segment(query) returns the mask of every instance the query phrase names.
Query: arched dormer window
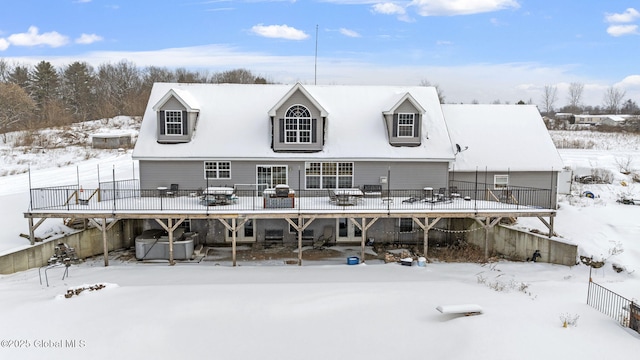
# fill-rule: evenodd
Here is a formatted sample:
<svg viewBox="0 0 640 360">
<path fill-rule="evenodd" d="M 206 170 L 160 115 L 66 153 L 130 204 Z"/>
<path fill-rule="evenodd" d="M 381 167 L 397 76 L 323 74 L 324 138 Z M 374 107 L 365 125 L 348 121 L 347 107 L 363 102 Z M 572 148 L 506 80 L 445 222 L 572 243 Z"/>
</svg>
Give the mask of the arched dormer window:
<svg viewBox="0 0 640 360">
<path fill-rule="evenodd" d="M 312 140 L 312 121 L 310 111 L 305 106 L 299 105 L 293 105 L 286 112 L 284 122 L 285 128 L 284 126 L 285 143 L 310 143 Z"/>
</svg>

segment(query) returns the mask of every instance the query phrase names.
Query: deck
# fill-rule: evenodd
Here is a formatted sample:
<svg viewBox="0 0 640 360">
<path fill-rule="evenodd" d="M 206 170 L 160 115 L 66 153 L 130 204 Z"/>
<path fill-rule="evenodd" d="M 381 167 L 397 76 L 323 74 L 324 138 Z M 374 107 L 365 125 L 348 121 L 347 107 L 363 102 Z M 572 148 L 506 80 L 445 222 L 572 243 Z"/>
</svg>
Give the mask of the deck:
<svg viewBox="0 0 640 360">
<path fill-rule="evenodd" d="M 30 208 L 24 217 L 63 217 L 71 215 L 78 217 L 104 217 L 125 218 L 162 217 L 177 214 L 193 218 L 249 216 L 257 218 L 284 217 L 303 215 L 313 215 L 323 217 L 357 217 L 365 215 L 388 216 L 460 217 L 479 216 L 550 216 L 556 213 L 549 201 L 548 190 L 534 189 L 522 189 L 510 192 L 508 197 L 502 197 L 494 191 L 469 190 L 450 193 L 425 195 L 424 190 L 392 190 L 376 196 L 352 195 L 334 197 L 329 190 L 300 190 L 283 197 L 268 195 L 255 191 L 235 191 L 222 197 L 212 198 L 203 190 L 178 190 L 169 195 L 162 189 L 79 189 L 73 187 L 63 187 L 32 189 Z"/>
</svg>

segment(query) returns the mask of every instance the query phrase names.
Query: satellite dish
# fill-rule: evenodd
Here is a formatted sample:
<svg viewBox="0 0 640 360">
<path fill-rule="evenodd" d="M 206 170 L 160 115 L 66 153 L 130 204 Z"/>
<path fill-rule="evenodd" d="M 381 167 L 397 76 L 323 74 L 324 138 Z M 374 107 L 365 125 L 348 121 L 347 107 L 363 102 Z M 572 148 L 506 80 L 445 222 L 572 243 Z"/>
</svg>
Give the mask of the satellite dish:
<svg viewBox="0 0 640 360">
<path fill-rule="evenodd" d="M 456 144 L 457 153 L 459 153 L 463 150 L 461 150 L 461 146 L 458 144 Z"/>
</svg>

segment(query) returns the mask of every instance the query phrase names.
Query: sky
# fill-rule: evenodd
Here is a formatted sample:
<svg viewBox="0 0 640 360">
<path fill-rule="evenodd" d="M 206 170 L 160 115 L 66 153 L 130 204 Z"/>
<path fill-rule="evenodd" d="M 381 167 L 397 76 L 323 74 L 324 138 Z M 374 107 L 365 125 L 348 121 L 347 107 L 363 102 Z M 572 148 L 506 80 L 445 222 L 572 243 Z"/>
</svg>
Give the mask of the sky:
<svg viewBox="0 0 640 360">
<path fill-rule="evenodd" d="M 12 64 L 34 64 L 44 60 L 60 67 L 76 61 L 85 61 L 92 65 L 129 61 L 140 67 L 155 66 L 215 72 L 244 68 L 273 82 L 284 83 L 366 85 L 417 85 L 427 83 L 439 86 L 447 103 L 493 102 L 514 103 L 520 100 L 541 105 L 544 86 L 555 86 L 557 90 L 556 108 L 567 104 L 569 83 L 584 84 L 583 105 L 603 105 L 605 91 L 612 87 L 625 92 L 625 98 L 640 102 L 640 70 L 637 65 L 639 46 L 640 3 L 636 0 L 597 1 L 571 0 L 423 0 L 401 1 L 351 0 L 243 0 L 239 1 L 157 0 L 151 1 L 91 0 L 4 1 L 0 15 L 0 58 Z"/>
</svg>

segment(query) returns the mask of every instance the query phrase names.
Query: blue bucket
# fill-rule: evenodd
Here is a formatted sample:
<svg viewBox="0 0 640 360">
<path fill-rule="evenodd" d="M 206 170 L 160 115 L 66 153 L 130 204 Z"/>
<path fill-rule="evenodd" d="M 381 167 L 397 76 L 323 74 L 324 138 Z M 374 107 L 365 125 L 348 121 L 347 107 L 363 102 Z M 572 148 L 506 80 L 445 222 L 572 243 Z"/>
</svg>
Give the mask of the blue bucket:
<svg viewBox="0 0 640 360">
<path fill-rule="evenodd" d="M 347 264 L 350 265 L 355 265 L 359 264 L 359 258 L 357 256 L 347 257 Z"/>
</svg>

